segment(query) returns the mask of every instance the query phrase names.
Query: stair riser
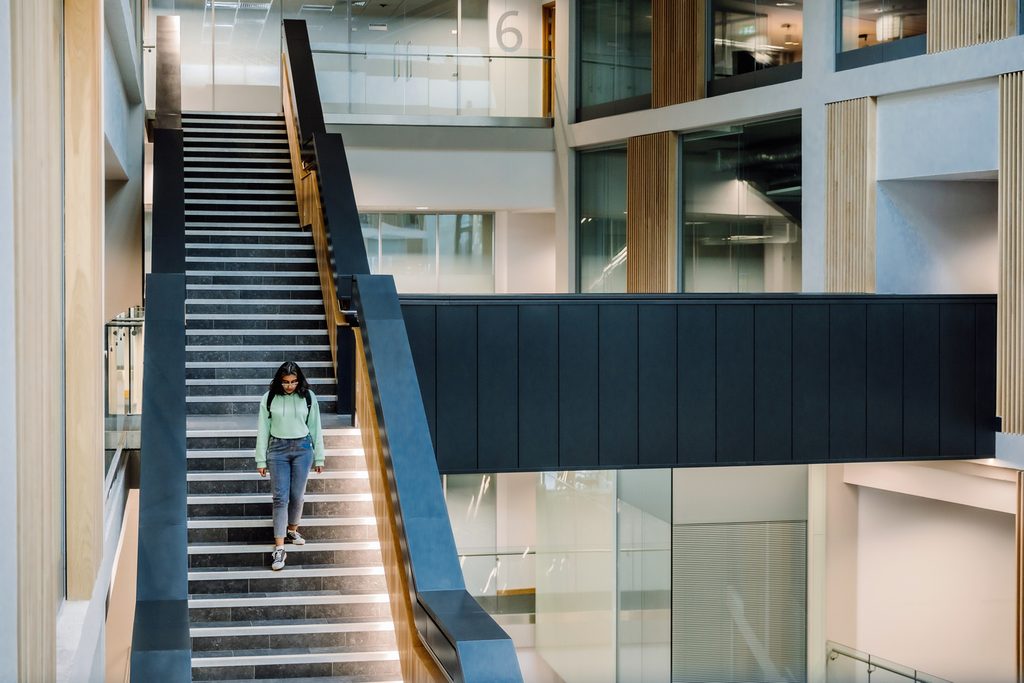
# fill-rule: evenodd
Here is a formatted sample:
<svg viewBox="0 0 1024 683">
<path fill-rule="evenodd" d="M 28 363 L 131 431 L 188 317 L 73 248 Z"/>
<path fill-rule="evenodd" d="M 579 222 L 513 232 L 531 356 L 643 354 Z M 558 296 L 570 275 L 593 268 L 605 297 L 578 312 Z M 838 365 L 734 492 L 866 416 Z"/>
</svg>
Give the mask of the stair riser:
<svg viewBox="0 0 1024 683">
<path fill-rule="evenodd" d="M 267 313 L 265 316 L 245 319 L 198 319 L 191 316 L 202 315 L 197 313 L 186 315 L 188 328 L 192 330 L 205 330 L 230 332 L 235 333 L 248 330 L 293 330 L 298 326 L 305 330 L 326 330 L 326 322 L 322 317 L 322 312 L 311 312 L 307 306 L 306 310 L 300 311 L 299 315 L 315 315 L 319 313 L 321 319 L 303 319 L 299 320 L 278 318 L 273 316 L 284 314 Z M 232 311 L 226 314 L 253 315 L 240 311 Z"/>
<path fill-rule="evenodd" d="M 264 503 L 194 503 L 188 505 L 188 516 L 195 519 L 213 517 L 255 517 L 263 519 L 271 518 L 272 512 L 272 506 L 270 502 Z M 352 502 L 313 502 L 305 501 L 303 507 L 303 515 L 307 517 L 330 517 L 334 516 L 351 517 L 370 517 L 374 515 L 372 503 L 368 501 Z"/>
<path fill-rule="evenodd" d="M 258 285 L 266 288 L 261 292 L 257 290 L 236 290 L 238 298 L 251 296 L 249 292 L 259 292 L 263 298 L 287 298 L 286 292 L 295 291 L 295 296 L 306 296 L 308 292 L 315 292 L 315 290 L 291 290 L 295 285 L 319 285 L 319 274 L 314 271 L 298 271 L 293 274 L 274 274 L 274 271 L 265 271 L 261 269 L 251 269 L 255 271 L 261 271 L 261 275 L 245 275 L 225 273 L 202 275 L 186 274 L 187 285 L 214 285 L 230 288 L 240 285 Z M 196 268 L 195 270 L 207 270 Z M 205 292 L 212 290 L 201 290 Z"/>
<path fill-rule="evenodd" d="M 384 619 L 390 619 L 390 608 L 387 602 L 367 603 L 360 603 L 329 605 L 318 605 L 314 604 L 300 605 L 237 607 L 190 607 L 189 618 L 192 623 L 237 621 L 324 619 L 340 620 L 356 617 L 368 617 Z"/>
<path fill-rule="evenodd" d="M 190 334 L 186 336 L 188 345 L 206 345 L 211 346 L 234 345 L 273 345 L 296 346 L 311 346 L 324 345 L 328 343 L 327 333 L 307 333 L 303 331 L 296 331 L 291 334 L 283 333 L 275 333 L 257 335 L 251 334 Z M 287 352 L 280 352 L 279 355 L 290 357 Z"/>
<path fill-rule="evenodd" d="M 309 550 L 289 554 L 290 561 L 307 566 L 351 564 L 363 566 L 375 562 L 380 562 L 380 550 Z M 272 544 L 267 544 L 267 552 L 225 553 L 197 553 L 189 555 L 189 568 L 241 567 L 269 567 L 272 561 L 271 554 Z"/>
<path fill-rule="evenodd" d="M 194 211 L 188 210 L 185 214 L 185 229 L 195 228 L 220 229 L 220 223 L 227 223 L 223 229 L 229 229 L 250 223 L 260 223 L 260 227 L 266 227 L 266 225 L 273 225 L 275 229 L 300 230 L 298 214 L 289 214 L 280 216 L 270 215 L 263 211 L 257 210 L 244 212 L 232 209 L 217 209 L 217 211 L 236 211 L 236 213 L 205 213 L 198 210 Z M 190 225 L 190 223 L 205 223 L 202 225 Z M 253 229 L 248 227 L 238 229 Z"/>
<path fill-rule="evenodd" d="M 195 595 L 287 593 L 325 591 L 359 592 L 364 593 L 387 593 L 386 581 L 383 575 L 369 576 L 348 576 L 287 578 L 288 566 L 280 572 L 273 572 L 276 578 L 257 579 L 189 581 L 189 594 Z M 371 566 L 380 566 L 379 559 L 376 564 Z"/>
<path fill-rule="evenodd" d="M 224 543 L 228 542 L 267 543 L 272 541 L 273 529 L 269 526 L 256 527 L 195 529 L 188 529 L 188 541 L 192 543 L 213 542 Z M 377 528 L 373 525 L 358 524 L 358 525 L 312 526 L 301 526 L 301 534 L 310 541 L 377 541 Z"/>
<path fill-rule="evenodd" d="M 249 451 L 255 448 L 256 436 L 187 436 L 187 450 L 219 449 L 244 449 Z M 323 436 L 325 448 L 332 449 L 362 448 L 362 442 L 360 434 L 344 433 L 325 433 Z M 255 419 L 252 424 L 252 428 L 255 429 Z"/>
<path fill-rule="evenodd" d="M 395 636 L 393 631 L 358 631 L 354 632 L 287 634 L 240 636 L 195 637 L 191 639 L 193 651 L 216 651 L 293 648 L 346 646 L 351 647 L 380 646 L 395 646 Z"/>
<path fill-rule="evenodd" d="M 395 676 L 400 675 L 400 666 L 396 660 L 386 662 L 359 662 L 345 663 L 272 665 L 251 667 L 217 667 L 203 668 L 193 667 L 193 681 L 226 680 L 239 680 L 273 678 L 351 676 L 373 674 Z"/>
<path fill-rule="evenodd" d="M 307 361 L 331 361 L 331 353 L 326 350 L 296 350 L 282 351 L 270 350 L 266 351 L 228 350 L 190 350 L 186 352 L 187 362 L 246 362 L 271 361 L 280 363 L 289 360 L 302 364 Z"/>
<path fill-rule="evenodd" d="M 291 163 L 287 147 L 277 145 L 256 151 L 250 151 L 255 148 L 256 143 L 249 146 L 235 144 L 236 150 L 224 150 L 215 145 L 186 145 L 192 149 L 185 150 L 185 160 L 200 158 L 220 158 L 229 163 L 239 160 L 247 160 L 256 161 L 271 160 L 276 162 Z"/>
<path fill-rule="evenodd" d="M 209 283 L 212 287 L 197 288 L 198 283 L 193 283 L 193 286 L 187 288 L 188 297 L 198 299 L 222 300 L 226 302 L 235 301 L 245 301 L 272 298 L 314 302 L 322 305 L 322 294 L 320 289 L 297 289 L 293 283 L 284 283 L 277 285 L 268 285 L 259 289 L 238 289 L 237 285 L 242 283 L 220 284 Z M 303 283 L 303 285 L 319 284 L 314 282 Z"/>
<path fill-rule="evenodd" d="M 237 301 L 223 301 L 219 300 L 215 303 L 186 303 L 186 315 L 237 315 L 252 316 L 251 320 L 272 320 L 275 315 L 317 315 L 323 318 L 324 312 L 322 300 L 315 298 L 298 300 L 291 300 L 287 303 L 274 304 L 254 303 L 246 303 Z M 202 322 L 200 319 L 194 322 Z"/>
<path fill-rule="evenodd" d="M 185 235 L 189 249 L 192 245 L 219 244 L 229 245 L 234 244 L 244 245 L 248 248 L 258 248 L 254 245 L 292 245 L 301 246 L 308 253 L 312 244 L 312 239 L 309 233 L 297 228 L 288 228 L 295 231 L 295 235 L 278 235 L 259 236 L 239 234 L 223 234 L 209 235 L 195 234 Z M 254 229 L 247 231 L 240 229 L 236 232 L 255 232 L 260 229 Z M 280 232 L 287 229 L 275 231 L 271 229 L 261 229 L 270 232 Z M 192 230 L 217 230 L 215 229 L 193 228 Z"/>
<path fill-rule="evenodd" d="M 268 390 L 265 382 L 257 384 L 240 383 L 236 384 L 192 385 L 186 386 L 186 395 L 191 397 L 214 396 L 230 396 L 234 397 L 261 396 Z M 310 385 L 319 397 L 336 397 L 337 389 L 333 379 L 329 383 L 315 382 Z"/>
<path fill-rule="evenodd" d="M 216 458 L 188 458 L 188 471 L 192 472 L 209 471 L 251 471 L 255 468 L 254 457 Z M 340 456 L 327 455 L 325 459 L 325 468 L 330 471 L 366 471 L 364 455 Z"/>
<path fill-rule="evenodd" d="M 214 367 L 204 368 L 186 368 L 186 379 L 244 379 L 259 380 L 265 392 L 277 367 L 251 368 L 240 367 L 236 368 L 226 367 L 222 368 Z M 301 368 L 308 379 L 333 378 L 333 369 L 329 367 L 305 366 Z"/>
<path fill-rule="evenodd" d="M 240 258 L 310 258 L 316 256 L 311 244 L 306 245 L 283 245 L 289 248 L 262 248 L 252 245 L 235 247 L 199 248 L 186 246 L 186 257 L 217 257 L 229 260 Z"/>
<path fill-rule="evenodd" d="M 319 282 L 319 275 L 315 259 L 309 255 L 309 260 L 286 262 L 274 260 L 270 257 L 264 261 L 221 261 L 215 260 L 203 261 L 191 260 L 186 263 L 186 277 L 231 277 L 238 278 L 269 277 L 262 275 L 256 276 L 244 274 L 250 272 L 281 274 L 276 277 L 290 277 L 292 281 L 280 283 L 285 286 L 289 284 L 314 284 Z M 187 271 L 204 271 L 215 275 L 189 276 Z M 232 272 L 242 272 L 238 275 L 231 275 Z M 239 280 L 237 284 L 249 284 Z"/>
<path fill-rule="evenodd" d="M 236 481 L 191 481 L 187 482 L 188 495 L 216 494 L 266 494 L 271 493 L 272 484 L 269 477 L 264 479 Z M 364 479 L 327 479 L 319 478 L 312 473 L 307 481 L 306 492 L 310 494 L 319 493 L 369 493 L 368 481 Z"/>
<path fill-rule="evenodd" d="M 191 402 L 187 404 L 187 415 L 251 415 L 255 416 L 258 412 L 259 402 L 253 401 L 240 402 L 234 401 L 230 402 Z M 333 413 L 337 413 L 337 404 L 333 401 L 320 401 L 320 410 L 322 414 Z"/>
</svg>

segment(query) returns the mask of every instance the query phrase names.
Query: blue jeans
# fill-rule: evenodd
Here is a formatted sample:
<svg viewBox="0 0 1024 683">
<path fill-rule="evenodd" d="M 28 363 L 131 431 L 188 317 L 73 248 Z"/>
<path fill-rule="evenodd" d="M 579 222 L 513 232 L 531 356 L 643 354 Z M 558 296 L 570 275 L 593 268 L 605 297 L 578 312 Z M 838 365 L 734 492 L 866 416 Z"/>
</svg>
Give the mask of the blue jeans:
<svg viewBox="0 0 1024 683">
<path fill-rule="evenodd" d="M 306 436 L 298 439 L 284 439 L 271 437 L 267 454 L 267 460 L 271 478 L 273 509 L 273 532 L 275 538 L 284 538 L 287 525 L 298 525 L 301 519 L 306 482 L 312 466 L 314 453 L 310 438 Z"/>
</svg>

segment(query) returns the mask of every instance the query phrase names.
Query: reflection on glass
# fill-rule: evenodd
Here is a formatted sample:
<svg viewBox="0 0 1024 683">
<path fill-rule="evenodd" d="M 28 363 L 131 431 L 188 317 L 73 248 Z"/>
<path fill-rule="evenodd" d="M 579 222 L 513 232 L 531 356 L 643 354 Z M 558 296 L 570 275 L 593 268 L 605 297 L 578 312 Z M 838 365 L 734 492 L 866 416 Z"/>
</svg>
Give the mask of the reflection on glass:
<svg viewBox="0 0 1024 683">
<path fill-rule="evenodd" d="M 713 78 L 726 77 L 802 61 L 803 32 L 802 0 L 780 2 L 773 0 L 712 0 L 713 38 Z"/>
<path fill-rule="evenodd" d="M 281 3 L 270 0 L 241 1 L 221 0 L 209 0 L 204 10 L 204 27 L 211 25 L 215 43 L 214 58 L 214 109 L 221 111 L 278 111 L 280 106 Z"/>
<path fill-rule="evenodd" d="M 683 270 L 684 292 L 793 292 L 801 290 L 801 137 L 799 116 L 786 119 L 687 134 L 683 139 L 684 182 Z"/>
<path fill-rule="evenodd" d="M 447 214 L 433 213 L 363 213 L 360 217 L 371 272 L 392 274 L 395 278 L 397 290 L 402 293 L 492 293 L 494 289 L 494 267 L 493 260 L 494 214 L 460 213 Z"/>
<path fill-rule="evenodd" d="M 566 472 L 545 472 L 540 476 L 536 492 L 537 536 L 536 574 L 537 580 L 536 649 L 562 680 L 568 683 L 613 683 L 616 679 L 616 555 L 615 548 L 616 516 L 615 471 L 570 471 Z"/>
<path fill-rule="evenodd" d="M 306 20 L 325 113 L 365 115 L 370 114 L 417 116 L 541 116 L 543 68 L 541 32 L 532 28 L 541 24 L 541 4 L 527 0 L 488 2 L 481 0 L 447 0 L 412 3 L 342 2 L 335 0 L 316 4 L 285 0 L 284 17 Z"/>
<path fill-rule="evenodd" d="M 138 448 L 130 432 L 138 432 L 140 426 L 138 418 L 142 408 L 142 378 L 144 338 L 144 316 L 142 307 L 136 307 L 116 317 L 106 324 L 105 417 L 105 471 L 117 462 L 116 455 L 125 448 Z"/>
<path fill-rule="evenodd" d="M 176 15 L 180 17 L 181 103 L 182 111 L 209 111 L 214 109 L 213 85 L 214 69 L 214 41 L 215 29 L 212 7 L 208 7 L 209 0 L 151 0 L 146 21 L 145 44 L 156 45 L 157 15 Z M 155 82 L 155 58 L 151 63 L 151 82 Z"/>
<path fill-rule="evenodd" d="M 577 243 L 579 271 L 579 287 L 581 293 L 626 292 L 626 148 L 614 148 L 580 153 L 578 158 L 579 218 Z"/>
<path fill-rule="evenodd" d="M 617 680 L 635 683 L 661 683 L 671 679 L 671 572 L 672 472 L 663 470 L 621 470 L 617 472 Z"/>
<path fill-rule="evenodd" d="M 927 0 L 842 0 L 842 51 L 848 51 L 923 34 L 927 32 Z"/>
<path fill-rule="evenodd" d="M 650 0 L 581 0 L 578 4 L 580 19 L 579 106 L 585 107 L 647 95 L 651 94 L 651 30 L 652 12 Z"/>
</svg>

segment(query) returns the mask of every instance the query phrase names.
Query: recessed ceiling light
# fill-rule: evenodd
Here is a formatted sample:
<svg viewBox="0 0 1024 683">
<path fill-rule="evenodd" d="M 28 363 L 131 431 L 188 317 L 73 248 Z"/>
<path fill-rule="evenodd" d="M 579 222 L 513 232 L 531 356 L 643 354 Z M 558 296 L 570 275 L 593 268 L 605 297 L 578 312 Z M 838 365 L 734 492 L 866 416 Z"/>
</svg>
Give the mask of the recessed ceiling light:
<svg viewBox="0 0 1024 683">
<path fill-rule="evenodd" d="M 414 208 L 417 210 L 428 210 L 429 208 L 429 206 L 418 206 Z"/>
<path fill-rule="evenodd" d="M 788 1 L 781 1 L 775 3 L 777 7 L 792 7 L 796 5 L 797 4 L 796 2 Z"/>
<path fill-rule="evenodd" d="M 370 23 L 368 26 L 368 30 L 373 31 L 387 31 L 389 26 L 385 23 Z"/>
<path fill-rule="evenodd" d="M 353 6 L 358 7 L 363 7 L 367 4 L 365 0 L 354 0 L 352 3 Z"/>
</svg>

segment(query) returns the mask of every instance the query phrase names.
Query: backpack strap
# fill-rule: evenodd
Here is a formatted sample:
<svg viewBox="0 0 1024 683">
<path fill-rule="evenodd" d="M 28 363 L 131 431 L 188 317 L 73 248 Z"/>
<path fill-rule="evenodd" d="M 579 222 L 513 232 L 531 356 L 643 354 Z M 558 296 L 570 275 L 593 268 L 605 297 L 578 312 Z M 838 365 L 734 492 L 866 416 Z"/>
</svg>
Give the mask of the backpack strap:
<svg viewBox="0 0 1024 683">
<path fill-rule="evenodd" d="M 308 391 L 305 395 L 305 401 L 307 409 L 307 417 L 312 408 L 312 399 Z M 274 398 L 275 394 L 269 392 L 266 404 L 266 408 L 268 412 L 268 416 L 270 413 L 271 405 Z"/>
</svg>

